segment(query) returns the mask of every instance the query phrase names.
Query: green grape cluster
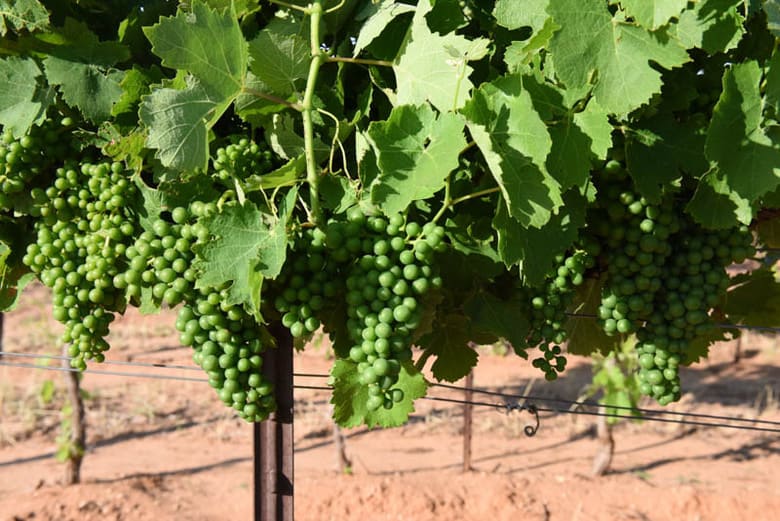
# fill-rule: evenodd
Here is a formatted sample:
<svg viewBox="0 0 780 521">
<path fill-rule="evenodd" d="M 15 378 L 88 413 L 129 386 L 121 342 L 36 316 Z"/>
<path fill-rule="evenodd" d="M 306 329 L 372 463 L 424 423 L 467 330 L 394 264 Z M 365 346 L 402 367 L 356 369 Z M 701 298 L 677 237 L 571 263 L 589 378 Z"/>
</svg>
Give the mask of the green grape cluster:
<svg viewBox="0 0 780 521">
<path fill-rule="evenodd" d="M 562 354 L 561 344 L 567 340 L 567 334 L 565 329 L 566 311 L 572 301 L 576 287 L 583 283 L 586 270 L 593 267 L 593 257 L 584 250 L 578 250 L 569 255 L 560 255 L 555 258 L 556 266 L 548 275 L 540 287 L 527 289 L 527 298 L 530 303 L 529 315 L 532 327 L 527 338 L 527 347 L 538 346 L 543 355 L 533 360 L 532 365 L 543 371 L 547 380 L 554 380 L 560 372 L 565 370 L 567 360 Z"/>
<path fill-rule="evenodd" d="M 680 222 L 671 197 L 667 197 L 657 205 L 650 204 L 632 190 L 627 174 L 621 163 L 611 159 L 598 175 L 600 199 L 590 218 L 593 232 L 601 245 L 607 270 L 607 275 L 598 312 L 598 318 L 606 335 L 633 333 L 639 320 L 650 315 L 654 308 L 654 296 L 662 285 L 662 273 L 672 251 L 670 237 L 679 232 Z"/>
<path fill-rule="evenodd" d="M 332 259 L 328 259 L 324 241 L 326 235 L 318 229 L 305 229 L 296 241 L 290 255 L 291 259 L 287 263 L 283 272 L 275 281 L 274 287 L 279 288 L 274 303 L 276 310 L 282 315 L 281 322 L 296 339 L 314 333 L 321 325 L 320 317 L 324 309 L 340 292 L 340 279 L 339 266 Z"/>
<path fill-rule="evenodd" d="M 387 219 L 383 217 L 367 217 L 357 210 L 349 213 L 346 222 L 331 222 L 326 229 L 326 243 L 335 259 L 354 259 L 345 270 L 346 279 L 347 331 L 352 344 L 348 357 L 357 364 L 360 382 L 368 387 L 369 398 L 366 404 L 369 410 L 388 409 L 404 398 L 403 391 L 392 387 L 397 383 L 402 361 L 411 360 L 412 335 L 421 318 L 422 305 L 420 300 L 431 288 L 440 287 L 442 282 L 433 267 L 433 252 L 443 247 L 444 231 L 442 227 L 429 223 L 421 227 L 417 222 L 407 222 L 403 216 L 395 215 Z"/>
<path fill-rule="evenodd" d="M 672 238 L 673 255 L 663 272 L 663 284 L 656 296 L 655 310 L 642 330 L 638 332 L 637 352 L 639 357 L 640 370 L 638 375 L 641 392 L 656 399 L 660 404 L 665 405 L 680 398 L 679 366 L 692 363 L 690 345 L 696 338 L 707 334 L 715 325 L 709 312 L 721 299 L 729 285 L 729 276 L 725 268 L 734 262 L 741 262 L 754 253 L 751 234 L 747 227 L 715 231 L 706 230 L 691 221 L 683 220 L 679 233 Z"/>
<path fill-rule="evenodd" d="M 692 344 L 709 333 L 714 324 L 710 313 L 723 296 L 730 282 L 725 268 L 733 262 L 740 262 L 753 254 L 752 236 L 747 227 L 717 231 L 707 230 L 694 222 L 674 198 L 685 190 L 679 187 L 670 189 L 657 204 L 651 204 L 634 192 L 623 165 L 613 158 L 595 178 L 599 195 L 596 206 L 588 216 L 589 240 L 598 241 L 601 251 L 600 264 L 607 269 L 598 314 L 603 329 L 607 335 L 637 333 L 638 342 L 636 347 L 640 369 L 638 375 L 640 391 L 664 405 L 680 398 L 679 366 L 693 363 Z"/>
<path fill-rule="evenodd" d="M 423 227 L 399 214 L 391 217 L 367 216 L 358 208 L 352 208 L 344 217 L 331 219 L 322 229 L 307 229 L 302 232 L 288 255 L 283 272 L 271 285 L 269 293 L 275 294 L 274 307 L 281 316 L 281 321 L 294 337 L 307 336 L 324 324 L 327 331 L 332 332 L 337 328 L 332 322 L 335 310 L 346 314 L 346 330 L 351 346 L 347 357 L 357 365 L 360 380 L 369 390 L 367 406 L 370 410 L 389 408 L 403 399 L 403 390 L 392 387 L 397 383 L 402 363 L 412 358 L 411 347 L 413 332 L 420 322 L 423 305 L 420 299 L 432 288 L 441 286 L 442 281 L 433 268 L 433 254 L 444 246 L 444 229 L 429 222 Z M 346 311 L 339 306 L 343 301 Z"/>
<path fill-rule="evenodd" d="M 227 289 L 208 289 L 195 292 L 192 297 L 180 310 L 176 322 L 182 344 L 194 348 L 193 361 L 206 372 L 210 386 L 216 390 L 220 400 L 237 411 L 240 417 L 248 421 L 257 422 L 264 420 L 276 407 L 272 385 L 262 374 L 262 353 L 266 350 L 267 336 L 254 317 L 250 315 L 239 305 L 227 304 L 229 298 Z"/>
<path fill-rule="evenodd" d="M 62 340 L 70 345 L 71 364 L 75 367 L 85 369 L 87 359 L 102 361 L 109 346 L 104 337 L 116 311 L 123 311 L 126 304 L 123 288 L 115 286 L 115 282 L 125 269 L 124 260 L 127 248 L 136 232 L 135 218 L 127 213 L 127 202 L 136 196 L 135 186 L 129 181 L 128 174 L 120 163 L 77 164 L 67 163 L 56 171 L 54 183 L 45 189 L 36 188 L 31 191 L 32 199 L 37 206 L 41 217 L 35 223 L 36 240 L 28 246 L 23 262 L 53 291 L 54 317 L 66 325 Z"/>
<path fill-rule="evenodd" d="M 143 231 L 125 253 L 127 260 L 127 271 L 119 275 L 115 281 L 115 286 L 126 288 L 128 298 L 136 300 L 141 299 L 143 291 L 148 291 L 153 302 L 158 305 L 164 303 L 172 307 L 188 299 L 194 288 L 197 273 L 192 266 L 195 256 L 192 250 L 193 245 L 198 241 L 202 242 L 208 239 L 208 230 L 200 223 L 189 223 L 192 219 L 206 212 L 202 203 L 191 203 L 190 208 L 176 207 L 170 212 L 170 221 L 161 217 L 154 220 L 147 230 Z"/>
<path fill-rule="evenodd" d="M 34 184 L 38 182 L 40 177 L 44 177 L 43 183 L 50 181 L 48 175 L 53 170 L 52 166 L 62 162 L 62 160 L 72 154 L 70 140 L 61 132 L 74 124 L 71 118 L 65 118 L 58 121 L 47 119 L 41 126 L 33 126 L 28 133 L 16 139 L 9 128 L 0 132 L 0 208 L 10 208 L 20 199 L 14 195 L 31 190 Z"/>
<path fill-rule="evenodd" d="M 267 147 L 247 138 L 234 137 L 228 145 L 217 149 L 212 163 L 213 167 L 213 172 L 217 179 L 228 186 L 232 186 L 232 179 L 242 180 L 252 175 L 267 173 L 274 169 L 274 155 Z"/>
</svg>

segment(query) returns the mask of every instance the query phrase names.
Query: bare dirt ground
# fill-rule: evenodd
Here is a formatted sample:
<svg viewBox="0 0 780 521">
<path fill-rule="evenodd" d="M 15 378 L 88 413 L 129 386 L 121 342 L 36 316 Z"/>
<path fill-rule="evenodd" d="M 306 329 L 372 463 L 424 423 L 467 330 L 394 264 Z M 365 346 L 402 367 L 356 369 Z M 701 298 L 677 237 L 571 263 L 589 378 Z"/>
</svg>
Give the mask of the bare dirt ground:
<svg viewBox="0 0 780 521">
<path fill-rule="evenodd" d="M 473 472 L 462 473 L 462 407 L 423 399 L 408 425 L 393 430 L 345 430 L 347 453 L 354 463 L 349 474 L 338 471 L 325 392 L 296 390 L 295 518 L 302 521 L 393 520 L 780 520 L 780 438 L 778 434 L 650 422 L 618 424 L 614 430 L 616 450 L 611 473 L 598 479 L 589 475 L 596 448 L 594 417 L 542 414 L 538 435 L 528 438 L 522 433 L 531 416 L 487 407 L 474 409 Z M 82 470 L 83 485 L 62 487 L 63 468 L 54 458 L 64 386 L 61 373 L 0 366 L 0 521 L 139 520 L 225 520 L 252 519 L 252 428 L 225 411 L 205 383 L 87 374 L 82 381 L 87 397 L 89 446 Z M 734 344 L 718 345 L 707 363 L 683 372 L 686 395 L 674 410 L 780 421 L 780 350 L 774 337 L 747 335 L 742 344 L 744 358 L 737 364 L 732 363 Z M 111 360 L 190 365 L 189 352 L 178 344 L 172 311 L 146 318 L 132 312 L 113 325 Z M 21 308 L 6 316 L 5 351 L 58 355 L 56 337 L 61 328 L 48 317 L 48 292 L 38 286 L 24 296 Z M 485 349 L 475 373 L 475 385 L 521 394 L 539 373 L 513 354 L 502 358 Z M 573 360 L 565 376 L 551 385 L 538 379 L 531 393 L 548 397 L 576 398 L 591 378 L 587 360 Z M 295 359 L 296 372 L 325 373 L 329 367 L 327 347 L 314 345 Z M 199 377 L 199 372 L 106 365 L 95 369 Z M 438 388 L 430 395 L 458 398 L 463 394 Z M 3 362 L 44 363 L 43 359 L 4 358 Z M 50 400 L 45 395 L 46 379 L 57 389 Z M 322 381 L 299 378 L 296 383 L 322 385 Z"/>
</svg>

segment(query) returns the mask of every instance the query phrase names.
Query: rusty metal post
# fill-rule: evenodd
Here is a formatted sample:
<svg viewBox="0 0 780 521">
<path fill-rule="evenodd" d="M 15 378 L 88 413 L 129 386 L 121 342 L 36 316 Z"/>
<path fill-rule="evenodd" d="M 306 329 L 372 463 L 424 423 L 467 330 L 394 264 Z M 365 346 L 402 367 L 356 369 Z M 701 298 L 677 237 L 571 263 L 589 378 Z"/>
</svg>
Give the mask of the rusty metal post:
<svg viewBox="0 0 780 521">
<path fill-rule="evenodd" d="M 254 501 L 255 521 L 293 521 L 293 447 L 293 343 L 291 335 L 285 328 L 280 327 L 273 332 L 277 342 L 277 348 L 268 350 L 264 355 L 263 371 L 265 376 L 273 382 L 277 403 L 277 411 L 270 415 L 268 419 L 254 426 Z"/>
<path fill-rule="evenodd" d="M 473 407 L 471 403 L 472 398 L 473 378 L 474 380 L 473 370 L 466 375 L 465 386 L 465 400 L 463 414 L 464 414 L 463 433 L 463 472 L 468 472 L 472 470 L 471 460 L 472 430 L 472 415 Z"/>
</svg>

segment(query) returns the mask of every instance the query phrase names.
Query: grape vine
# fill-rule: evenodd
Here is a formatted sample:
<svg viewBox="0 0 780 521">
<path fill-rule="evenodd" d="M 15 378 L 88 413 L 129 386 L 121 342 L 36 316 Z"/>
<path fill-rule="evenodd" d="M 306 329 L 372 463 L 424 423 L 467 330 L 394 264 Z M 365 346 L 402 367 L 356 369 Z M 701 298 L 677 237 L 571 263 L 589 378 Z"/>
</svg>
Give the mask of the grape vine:
<svg viewBox="0 0 780 521">
<path fill-rule="evenodd" d="M 505 341 L 551 381 L 564 373 L 571 355 L 633 356 L 638 391 L 665 405 L 685 393 L 684 368 L 706 357 L 713 344 L 737 334 L 722 324 L 772 320 L 780 287 L 765 249 L 779 247 L 780 180 L 780 54 L 776 20 L 757 3 L 703 0 L 650 15 L 638 2 L 574 0 L 535 3 L 518 12 L 511 0 L 411 3 L 314 0 L 306 6 L 264 1 L 218 8 L 214 2 L 158 2 L 139 12 L 128 5 L 86 9 L 78 3 L 29 0 L 43 17 L 30 24 L 16 6 L 0 16 L 0 276 L 0 310 L 12 310 L 24 285 L 34 277 L 51 289 L 54 316 L 65 325 L 62 338 L 77 369 L 108 357 L 110 323 L 130 307 L 146 313 L 177 309 L 177 329 L 222 402 L 247 421 L 261 421 L 275 410 L 273 387 L 263 375 L 263 360 L 285 328 L 300 349 L 319 331 L 328 335 L 336 357 L 331 375 L 335 419 L 343 425 L 395 426 L 404 423 L 431 380 L 458 381 L 478 363 L 474 345 Z M 760 286 L 762 298 L 743 297 Z"/>
</svg>

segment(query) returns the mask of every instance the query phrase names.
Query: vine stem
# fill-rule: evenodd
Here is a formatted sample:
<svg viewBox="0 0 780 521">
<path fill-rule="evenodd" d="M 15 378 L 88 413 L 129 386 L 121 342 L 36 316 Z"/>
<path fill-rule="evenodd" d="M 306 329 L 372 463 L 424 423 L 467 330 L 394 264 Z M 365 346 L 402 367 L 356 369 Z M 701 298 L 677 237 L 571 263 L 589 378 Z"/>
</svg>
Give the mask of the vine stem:
<svg viewBox="0 0 780 521">
<path fill-rule="evenodd" d="M 335 56 L 329 56 L 327 59 L 328 62 L 338 62 L 356 64 L 372 65 L 388 67 L 392 67 L 394 63 L 384 60 L 379 60 L 356 58 L 345 57 Z"/>
<path fill-rule="evenodd" d="M 282 7 L 300 11 L 304 13 L 309 13 L 309 8 L 304 7 L 296 5 L 280 0 L 269 0 L 271 3 L 276 4 Z"/>
<path fill-rule="evenodd" d="M 315 89 L 320 67 L 326 60 L 326 56 L 321 49 L 320 28 L 323 13 L 322 0 L 315 0 L 307 10 L 311 17 L 310 26 L 310 39 L 312 60 L 310 64 L 305 93 L 301 106 L 301 110 L 303 121 L 305 154 L 307 171 L 307 181 L 310 191 L 310 209 L 312 221 L 316 226 L 321 220 L 321 211 L 319 201 L 319 171 L 314 152 L 314 133 L 312 115 L 315 109 L 313 102 Z"/>
<path fill-rule="evenodd" d="M 450 191 L 450 184 L 448 181 L 445 187 L 445 198 L 444 203 L 432 220 L 435 224 L 441 218 L 448 209 L 460 203 L 483 196 L 492 194 L 500 191 L 500 187 L 494 187 L 477 191 L 451 200 Z"/>
<path fill-rule="evenodd" d="M 486 189 L 471 193 L 457 198 L 450 201 L 450 207 L 462 202 L 494 193 L 501 191 L 499 187 L 494 187 L 492 188 Z"/>
<path fill-rule="evenodd" d="M 244 86 L 242 89 L 242 91 L 252 95 L 259 98 L 265 99 L 272 102 L 279 104 L 298 111 L 302 111 L 302 106 L 297 103 L 293 103 L 276 96 Z"/>
</svg>

